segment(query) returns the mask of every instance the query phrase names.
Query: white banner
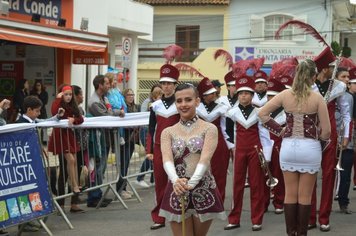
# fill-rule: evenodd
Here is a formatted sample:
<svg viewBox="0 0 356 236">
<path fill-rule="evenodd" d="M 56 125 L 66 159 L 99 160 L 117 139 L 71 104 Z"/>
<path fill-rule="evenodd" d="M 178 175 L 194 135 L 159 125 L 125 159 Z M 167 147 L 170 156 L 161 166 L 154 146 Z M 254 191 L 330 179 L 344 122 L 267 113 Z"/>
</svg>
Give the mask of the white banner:
<svg viewBox="0 0 356 236">
<path fill-rule="evenodd" d="M 37 127 L 47 127 L 66 128 L 70 127 L 83 128 L 107 128 L 134 127 L 148 125 L 149 121 L 149 112 L 139 112 L 135 113 L 126 113 L 124 118 L 113 116 L 86 117 L 85 116 L 83 124 L 72 126 L 67 125 L 69 120 L 65 119 L 57 121 L 47 121 L 39 123 L 31 124 L 22 123 L 16 124 L 11 124 L 0 126 L 0 133 L 7 133 L 27 129 Z"/>
</svg>

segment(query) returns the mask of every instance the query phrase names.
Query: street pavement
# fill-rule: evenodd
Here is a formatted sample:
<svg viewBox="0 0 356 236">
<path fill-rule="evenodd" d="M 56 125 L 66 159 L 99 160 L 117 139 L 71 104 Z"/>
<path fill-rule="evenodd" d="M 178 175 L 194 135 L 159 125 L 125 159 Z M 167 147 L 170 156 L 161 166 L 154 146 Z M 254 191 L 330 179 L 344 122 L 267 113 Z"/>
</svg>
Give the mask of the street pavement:
<svg viewBox="0 0 356 236">
<path fill-rule="evenodd" d="M 67 215 L 74 227 L 72 230 L 68 228 L 62 217 L 55 215 L 51 216 L 47 222 L 48 226 L 54 235 L 63 236 L 69 235 L 82 236 L 109 236 L 113 235 L 128 236 L 146 235 L 147 236 L 157 236 L 172 235 L 169 225 L 168 223 L 165 228 L 153 231 L 149 229 L 151 224 L 150 211 L 154 204 L 154 187 L 144 189 L 137 187 L 138 192 L 144 202 L 139 202 L 135 199 L 126 200 L 129 209 L 124 209 L 120 202 L 116 201 L 105 208 L 101 208 L 97 210 L 92 208 L 87 208 L 85 204 L 81 205 L 82 209 L 88 210 L 84 213 L 69 214 L 69 206 L 66 206 Z M 228 221 L 214 220 L 208 235 L 217 235 L 221 236 L 236 235 L 244 235 L 248 236 L 261 235 L 285 235 L 284 214 L 278 215 L 274 214 L 274 207 L 270 205 L 269 210 L 264 216 L 263 226 L 262 231 L 254 232 L 251 229 L 249 192 L 249 188 L 245 188 L 243 208 L 240 228 L 228 231 L 222 230 Z M 352 236 L 356 235 L 356 191 L 350 190 L 350 198 L 351 202 L 350 207 L 355 213 L 351 215 L 340 214 L 337 202 L 334 202 L 330 221 L 331 227 L 331 232 L 321 232 L 318 228 L 309 231 L 309 235 L 325 235 Z M 227 213 L 230 208 L 231 198 L 232 175 L 228 175 L 228 182 L 227 195 L 225 203 L 225 208 Z M 46 235 L 46 231 L 42 230 L 34 233 L 23 233 L 24 236 L 31 235 Z M 16 228 L 7 229 L 12 235 L 16 235 Z M 69 198 L 65 201 L 69 204 Z M 113 193 L 108 193 L 112 197 Z M 321 182 L 319 177 L 318 182 Z"/>
</svg>

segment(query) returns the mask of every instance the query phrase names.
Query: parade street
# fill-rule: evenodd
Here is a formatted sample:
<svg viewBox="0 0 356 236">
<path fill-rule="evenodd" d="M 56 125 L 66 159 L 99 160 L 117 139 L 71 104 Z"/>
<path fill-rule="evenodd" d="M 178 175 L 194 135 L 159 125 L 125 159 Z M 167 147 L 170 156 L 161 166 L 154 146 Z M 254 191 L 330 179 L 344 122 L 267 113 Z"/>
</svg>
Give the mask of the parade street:
<svg viewBox="0 0 356 236">
<path fill-rule="evenodd" d="M 152 236 L 159 236 L 172 235 L 169 225 L 164 228 L 153 231 L 149 229 L 152 223 L 150 216 L 150 212 L 153 206 L 154 200 L 154 187 L 147 189 L 137 189 L 143 201 L 141 204 L 135 199 L 126 200 L 129 210 L 124 209 L 119 202 L 115 202 L 104 208 L 97 210 L 93 208 L 87 208 L 85 204 L 81 205 L 88 212 L 81 214 L 73 214 L 69 213 L 69 206 L 65 206 L 68 217 L 75 228 L 71 231 L 60 216 L 52 215 L 48 221 L 48 225 L 53 234 L 59 236 L 66 236 L 70 235 L 81 236 L 95 236 L 93 235 L 108 236 L 116 235 L 123 236 L 135 236 L 139 235 Z M 285 231 L 284 214 L 276 215 L 272 206 L 270 205 L 269 210 L 264 216 L 263 226 L 262 231 L 254 232 L 251 229 L 250 214 L 249 188 L 245 189 L 241 226 L 241 228 L 228 231 L 222 230 L 228 221 L 215 220 L 210 229 L 208 235 L 217 235 L 221 236 L 236 235 L 283 235 Z M 309 231 L 307 235 L 327 235 L 350 236 L 355 235 L 356 226 L 355 225 L 355 213 L 350 215 L 340 214 L 337 201 L 334 201 L 330 222 L 331 228 L 330 232 L 322 232 L 317 228 Z M 356 213 L 356 206 L 353 204 L 356 200 L 356 191 L 350 190 L 350 209 Z M 231 188 L 227 188 L 227 196 L 225 202 L 225 207 L 227 213 L 229 209 L 231 201 Z M 37 235 L 46 235 L 45 231 L 43 230 L 33 233 L 23 233 L 24 236 Z M 231 173 L 228 177 L 228 186 L 231 186 Z M 11 235 L 15 235 L 15 228 L 10 228 Z M 319 192 L 318 197 L 321 197 Z"/>
</svg>

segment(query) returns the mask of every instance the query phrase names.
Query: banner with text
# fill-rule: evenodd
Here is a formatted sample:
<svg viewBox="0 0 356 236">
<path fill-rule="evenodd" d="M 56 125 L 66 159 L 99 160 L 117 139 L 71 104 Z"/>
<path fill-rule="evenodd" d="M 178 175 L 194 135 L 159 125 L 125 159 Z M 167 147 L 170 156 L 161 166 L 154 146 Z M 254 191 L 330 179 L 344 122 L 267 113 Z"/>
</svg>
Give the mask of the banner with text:
<svg viewBox="0 0 356 236">
<path fill-rule="evenodd" d="M 33 128 L 9 133 L 4 133 L 0 134 L 0 229 L 25 222 L 50 214 L 54 211 L 52 200 L 48 184 L 44 166 L 42 161 L 41 148 L 38 141 L 37 129 Z"/>
<path fill-rule="evenodd" d="M 235 47 L 234 54 L 236 62 L 242 60 L 257 58 L 266 58 L 264 64 L 272 64 L 283 59 L 287 58 L 296 57 L 299 61 L 307 59 L 314 59 L 321 52 L 323 48 L 315 47 L 297 47 L 289 46 L 291 47 L 285 46 L 255 46 L 257 47 L 249 46 L 244 47 Z"/>
</svg>

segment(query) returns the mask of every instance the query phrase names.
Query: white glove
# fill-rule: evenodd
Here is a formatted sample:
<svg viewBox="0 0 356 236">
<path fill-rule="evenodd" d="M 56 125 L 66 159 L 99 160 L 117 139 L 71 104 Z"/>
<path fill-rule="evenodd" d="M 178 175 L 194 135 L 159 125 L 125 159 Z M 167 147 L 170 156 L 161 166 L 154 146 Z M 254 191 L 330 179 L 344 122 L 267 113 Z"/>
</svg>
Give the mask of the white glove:
<svg viewBox="0 0 356 236">
<path fill-rule="evenodd" d="M 204 164 L 198 163 L 194 172 L 193 176 L 190 178 L 188 182 L 188 186 L 192 187 L 193 188 L 197 185 L 204 175 L 208 167 Z"/>
<path fill-rule="evenodd" d="M 166 173 L 170 181 L 174 184 L 177 180 L 179 178 L 176 172 L 175 166 L 174 166 L 173 162 L 169 161 L 167 161 L 163 163 L 163 166 Z"/>
</svg>

